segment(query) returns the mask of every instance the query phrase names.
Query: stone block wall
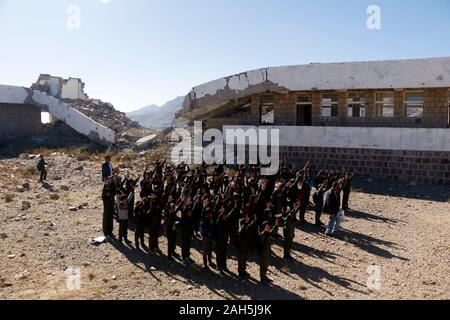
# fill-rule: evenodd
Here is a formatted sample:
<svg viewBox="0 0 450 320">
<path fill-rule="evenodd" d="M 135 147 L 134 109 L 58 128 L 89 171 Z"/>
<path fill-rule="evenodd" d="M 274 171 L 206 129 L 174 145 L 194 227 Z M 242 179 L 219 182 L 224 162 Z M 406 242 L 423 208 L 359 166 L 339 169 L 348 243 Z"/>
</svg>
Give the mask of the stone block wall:
<svg viewBox="0 0 450 320">
<path fill-rule="evenodd" d="M 36 134 L 42 132 L 41 113 L 41 109 L 37 107 L 30 105 L 6 104 L 0 104 L 0 141 L 9 141 L 32 134 Z"/>
<path fill-rule="evenodd" d="M 450 185 L 450 151 L 412 151 L 339 148 L 305 147 L 280 147 L 280 156 L 283 160 L 298 166 L 304 166 L 307 161 L 311 160 L 314 170 L 339 168 L 343 167 L 347 169 L 354 168 L 358 176 L 363 177 L 381 178 L 393 181 L 402 181 L 407 183 L 414 182 L 420 184 Z"/>
</svg>

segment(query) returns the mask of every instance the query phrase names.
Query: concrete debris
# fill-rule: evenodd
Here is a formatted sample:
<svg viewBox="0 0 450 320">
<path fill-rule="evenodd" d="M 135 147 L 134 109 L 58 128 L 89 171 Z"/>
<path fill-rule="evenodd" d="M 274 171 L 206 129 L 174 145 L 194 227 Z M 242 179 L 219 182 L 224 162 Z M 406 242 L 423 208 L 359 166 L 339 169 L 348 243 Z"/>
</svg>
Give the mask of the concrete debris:
<svg viewBox="0 0 450 320">
<path fill-rule="evenodd" d="M 147 136 L 140 139 L 136 142 L 136 146 L 139 148 L 146 148 L 152 144 L 157 136 L 156 134 L 152 134 L 152 135 Z"/>
</svg>

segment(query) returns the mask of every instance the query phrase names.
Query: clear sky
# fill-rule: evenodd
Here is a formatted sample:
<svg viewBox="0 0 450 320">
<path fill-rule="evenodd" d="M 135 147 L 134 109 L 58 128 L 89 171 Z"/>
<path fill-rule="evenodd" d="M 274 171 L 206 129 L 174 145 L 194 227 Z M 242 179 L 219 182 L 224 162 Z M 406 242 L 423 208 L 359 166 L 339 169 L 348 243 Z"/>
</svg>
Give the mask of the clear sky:
<svg viewBox="0 0 450 320">
<path fill-rule="evenodd" d="M 0 84 L 30 86 L 42 72 L 65 77 L 81 77 L 86 84 L 86 92 L 92 97 L 111 102 L 121 111 L 129 111 L 151 104 L 161 104 L 177 96 L 187 94 L 193 86 L 224 76 L 262 67 L 310 63 L 434 57 L 450 56 L 450 0 L 313 0 L 71 0 L 0 0 Z M 369 16 L 366 11 L 369 5 L 378 5 L 381 10 L 381 30 L 368 30 L 366 23 Z M 80 7 L 80 29 L 71 30 L 68 26 L 77 26 L 74 11 L 68 11 L 71 4 Z"/>
</svg>

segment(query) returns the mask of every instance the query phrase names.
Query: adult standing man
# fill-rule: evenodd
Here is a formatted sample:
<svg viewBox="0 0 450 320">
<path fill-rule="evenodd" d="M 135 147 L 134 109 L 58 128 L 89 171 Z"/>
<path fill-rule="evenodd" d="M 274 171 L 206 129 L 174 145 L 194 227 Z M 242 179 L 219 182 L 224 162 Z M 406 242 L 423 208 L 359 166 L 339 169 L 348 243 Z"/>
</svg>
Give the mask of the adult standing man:
<svg viewBox="0 0 450 320">
<path fill-rule="evenodd" d="M 113 167 L 111 163 L 111 158 L 109 155 L 105 157 L 105 163 L 103 163 L 102 168 L 102 181 L 105 182 L 105 181 L 108 177 L 112 176 L 113 172 Z"/>
<path fill-rule="evenodd" d="M 325 234 L 332 236 L 336 234 L 339 229 L 340 223 L 339 216 L 338 218 L 338 213 L 340 209 L 340 193 L 341 187 L 339 183 L 335 182 L 333 185 L 332 189 L 329 190 L 326 195 L 326 200 L 325 205 L 327 212 L 330 216 L 330 220 L 327 228 Z"/>
<path fill-rule="evenodd" d="M 105 181 L 102 194 L 102 198 L 104 207 L 103 216 L 103 232 L 105 237 L 113 237 L 113 223 L 114 207 L 115 191 L 115 187 L 111 177 L 107 177 Z"/>
</svg>

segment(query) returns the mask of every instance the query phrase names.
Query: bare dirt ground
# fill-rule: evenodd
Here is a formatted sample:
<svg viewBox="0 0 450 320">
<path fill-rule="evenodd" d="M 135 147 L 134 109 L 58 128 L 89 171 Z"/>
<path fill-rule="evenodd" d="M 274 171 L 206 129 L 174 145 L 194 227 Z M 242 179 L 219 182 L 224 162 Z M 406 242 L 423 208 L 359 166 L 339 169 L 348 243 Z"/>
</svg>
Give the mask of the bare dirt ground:
<svg viewBox="0 0 450 320">
<path fill-rule="evenodd" d="M 37 160 L 18 159 L 0 160 L 0 299 L 245 299 L 450 299 L 450 204 L 447 188 L 435 188 L 403 187 L 393 184 L 379 185 L 366 183 L 367 188 L 354 192 L 351 197 L 351 207 L 355 210 L 347 214 L 340 237 L 327 238 L 313 225 L 297 229 L 293 255 L 296 261 L 285 263 L 282 259 L 282 243 L 275 240 L 269 276 L 274 280 L 273 285 L 261 285 L 256 282 L 259 272 L 255 255 L 250 259 L 249 270 L 255 280 L 241 283 L 234 275 L 224 277 L 215 272 L 204 272 L 201 268 L 200 241 L 193 241 L 193 257 L 198 266 L 185 267 L 178 262 L 170 262 L 163 256 L 151 255 L 132 247 L 109 242 L 95 247 L 88 242 L 91 238 L 101 235 L 102 205 L 100 195 L 102 186 L 99 172 L 100 162 L 80 161 L 65 154 L 53 154 L 48 160 L 52 165 L 49 169 L 49 187 L 37 183 L 37 176 L 31 176 Z M 78 267 L 81 276 L 79 289 L 67 285 L 67 281 L 75 278 L 67 275 L 72 270 L 77 274 Z M 374 283 L 369 272 L 380 271 L 380 290 L 369 289 L 367 283 Z M 230 271 L 237 272 L 236 254 L 232 249 L 229 264 Z M 131 173 L 139 162 L 137 160 L 129 164 Z M 161 237 L 161 249 L 166 250 L 165 237 Z M 28 181 L 29 189 L 21 190 L 20 186 Z M 308 219 L 312 221 L 313 213 L 309 212 Z M 128 238 L 133 239 L 135 235 L 131 231 Z"/>
</svg>

